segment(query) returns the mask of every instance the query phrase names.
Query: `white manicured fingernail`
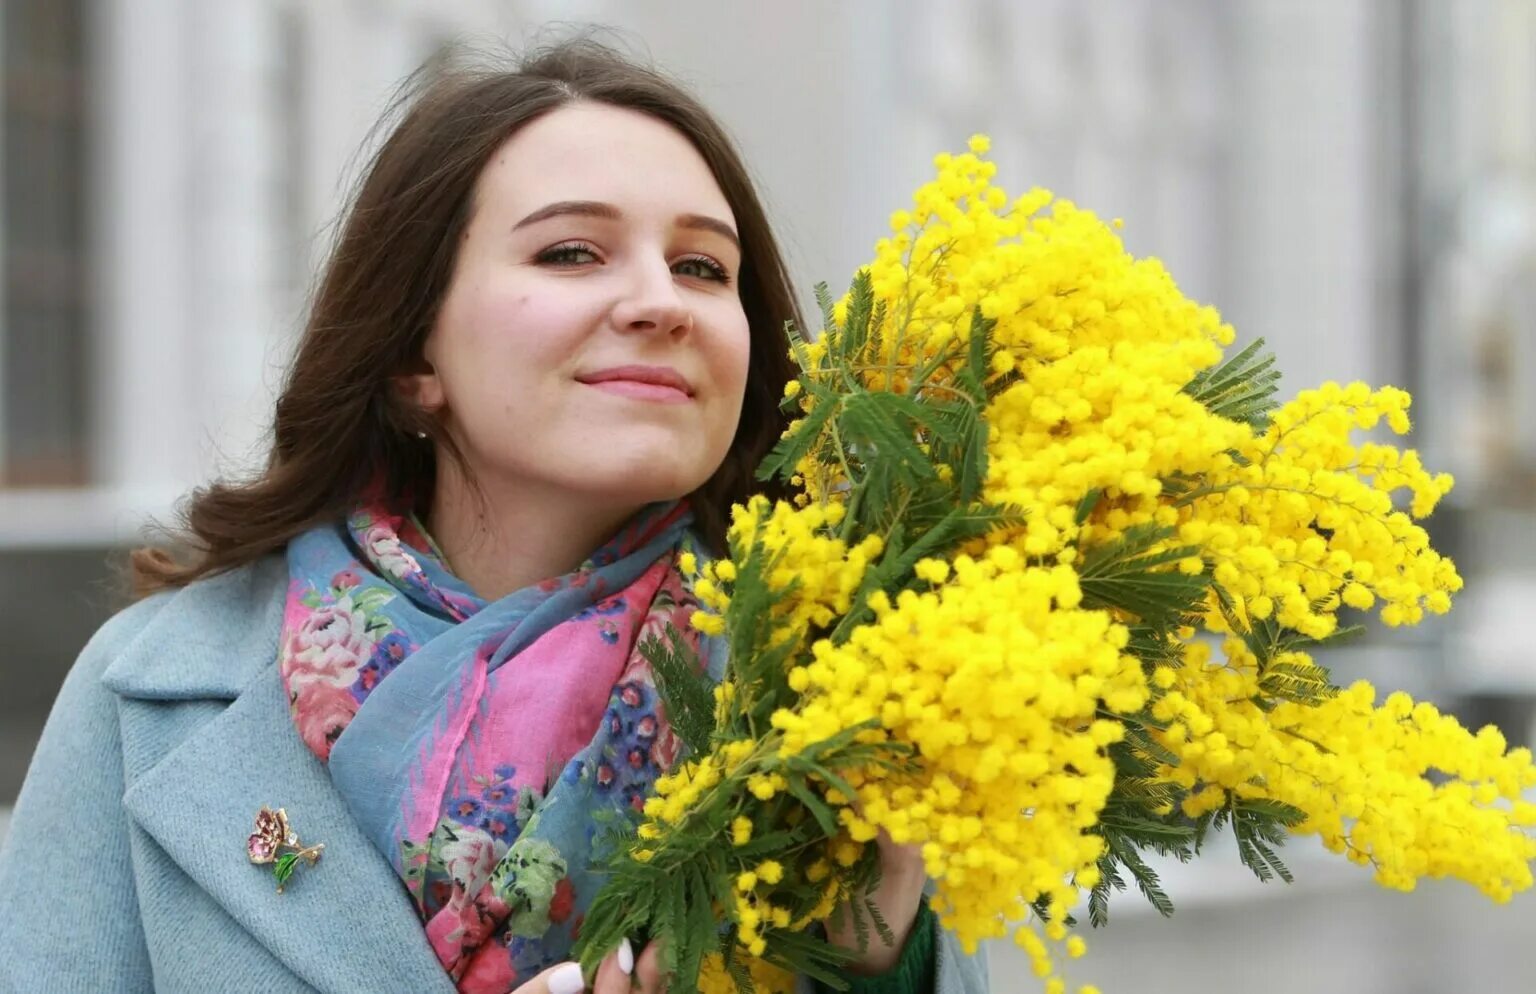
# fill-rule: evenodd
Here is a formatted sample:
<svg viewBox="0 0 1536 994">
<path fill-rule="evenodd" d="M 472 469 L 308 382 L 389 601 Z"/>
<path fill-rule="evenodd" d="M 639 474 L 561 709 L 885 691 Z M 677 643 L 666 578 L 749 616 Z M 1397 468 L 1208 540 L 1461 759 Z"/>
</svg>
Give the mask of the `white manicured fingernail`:
<svg viewBox="0 0 1536 994">
<path fill-rule="evenodd" d="M 634 965 L 634 958 L 632 946 L 627 938 L 623 938 L 618 948 L 618 964 L 623 974 L 628 975 L 632 973 Z"/>
<path fill-rule="evenodd" d="M 579 994 L 586 989 L 579 963 L 569 962 L 558 967 L 549 975 L 548 984 L 550 994 Z"/>
</svg>

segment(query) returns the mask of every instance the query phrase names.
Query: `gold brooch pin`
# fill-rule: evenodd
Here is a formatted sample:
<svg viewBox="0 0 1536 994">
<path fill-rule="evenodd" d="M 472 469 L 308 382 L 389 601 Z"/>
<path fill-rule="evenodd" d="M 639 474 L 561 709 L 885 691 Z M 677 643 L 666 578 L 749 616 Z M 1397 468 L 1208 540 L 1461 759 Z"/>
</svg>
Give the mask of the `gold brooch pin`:
<svg viewBox="0 0 1536 994">
<path fill-rule="evenodd" d="M 300 859 L 306 859 L 312 866 L 317 862 L 324 847 L 323 843 L 305 847 L 290 827 L 284 809 L 280 808 L 274 811 L 263 805 L 256 817 L 256 831 L 247 838 L 247 853 L 253 864 L 272 864 L 279 895 Z"/>
</svg>

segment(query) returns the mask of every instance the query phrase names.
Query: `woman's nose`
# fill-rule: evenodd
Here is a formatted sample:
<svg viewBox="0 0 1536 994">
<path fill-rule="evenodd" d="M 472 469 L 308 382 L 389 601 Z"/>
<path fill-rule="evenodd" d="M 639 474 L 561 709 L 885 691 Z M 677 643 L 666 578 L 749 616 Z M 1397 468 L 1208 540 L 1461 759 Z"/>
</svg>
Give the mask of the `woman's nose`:
<svg viewBox="0 0 1536 994">
<path fill-rule="evenodd" d="M 663 262 L 637 265 L 622 298 L 614 308 L 614 321 L 622 330 L 650 331 L 659 330 L 676 334 L 683 334 L 692 327 L 692 312 L 680 294 L 670 267 Z"/>
</svg>

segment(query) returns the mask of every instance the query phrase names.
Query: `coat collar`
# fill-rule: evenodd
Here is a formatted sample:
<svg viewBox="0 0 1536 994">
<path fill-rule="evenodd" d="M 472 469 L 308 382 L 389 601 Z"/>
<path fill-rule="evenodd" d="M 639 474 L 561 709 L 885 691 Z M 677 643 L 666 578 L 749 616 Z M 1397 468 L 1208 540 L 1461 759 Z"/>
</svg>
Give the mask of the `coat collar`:
<svg viewBox="0 0 1536 994">
<path fill-rule="evenodd" d="M 200 581 L 175 591 L 157 595 L 129 610 L 158 610 L 104 672 L 103 683 L 121 696 L 149 700 L 234 700 L 259 673 L 275 661 L 287 585 L 287 566 L 282 556 L 272 556 L 245 567 Z"/>
<path fill-rule="evenodd" d="M 304 745 L 294 729 L 275 661 L 287 583 L 286 566 L 277 558 L 164 595 L 159 610 L 104 674 L 104 682 L 126 700 L 122 708 L 124 748 L 143 749 L 144 740 L 187 725 L 165 710 L 164 702 L 229 701 L 227 705 L 156 757 L 133 778 L 122 802 L 128 814 L 227 914 L 306 983 L 327 994 L 359 990 L 411 990 L 452 994 L 455 988 L 428 945 L 422 925 L 393 869 L 358 827 L 324 767 Z M 304 844 L 326 843 L 318 865 L 301 867 L 280 896 L 268 867 L 250 864 L 244 847 L 260 806 L 283 807 Z"/>
</svg>

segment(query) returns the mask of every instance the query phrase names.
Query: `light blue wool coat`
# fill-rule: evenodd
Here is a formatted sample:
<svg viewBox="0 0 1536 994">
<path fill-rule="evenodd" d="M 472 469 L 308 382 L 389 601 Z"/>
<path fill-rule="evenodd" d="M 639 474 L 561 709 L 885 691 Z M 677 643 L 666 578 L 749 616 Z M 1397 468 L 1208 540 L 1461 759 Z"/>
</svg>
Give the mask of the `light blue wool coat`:
<svg viewBox="0 0 1536 994">
<path fill-rule="evenodd" d="M 112 618 L 87 645 L 60 692 L 19 797 L 0 857 L 0 992 L 285 992 L 454 994 L 398 876 L 356 825 L 325 769 L 295 733 L 275 663 L 288 575 L 283 559 L 275 558 L 142 601 Z M 299 868 L 281 896 L 268 868 L 249 864 L 244 847 L 260 806 L 284 807 L 304 844 L 325 843 L 319 865 Z M 937 994 L 978 994 L 989 989 L 984 957 L 964 955 L 952 936 L 938 933 Z"/>
</svg>

